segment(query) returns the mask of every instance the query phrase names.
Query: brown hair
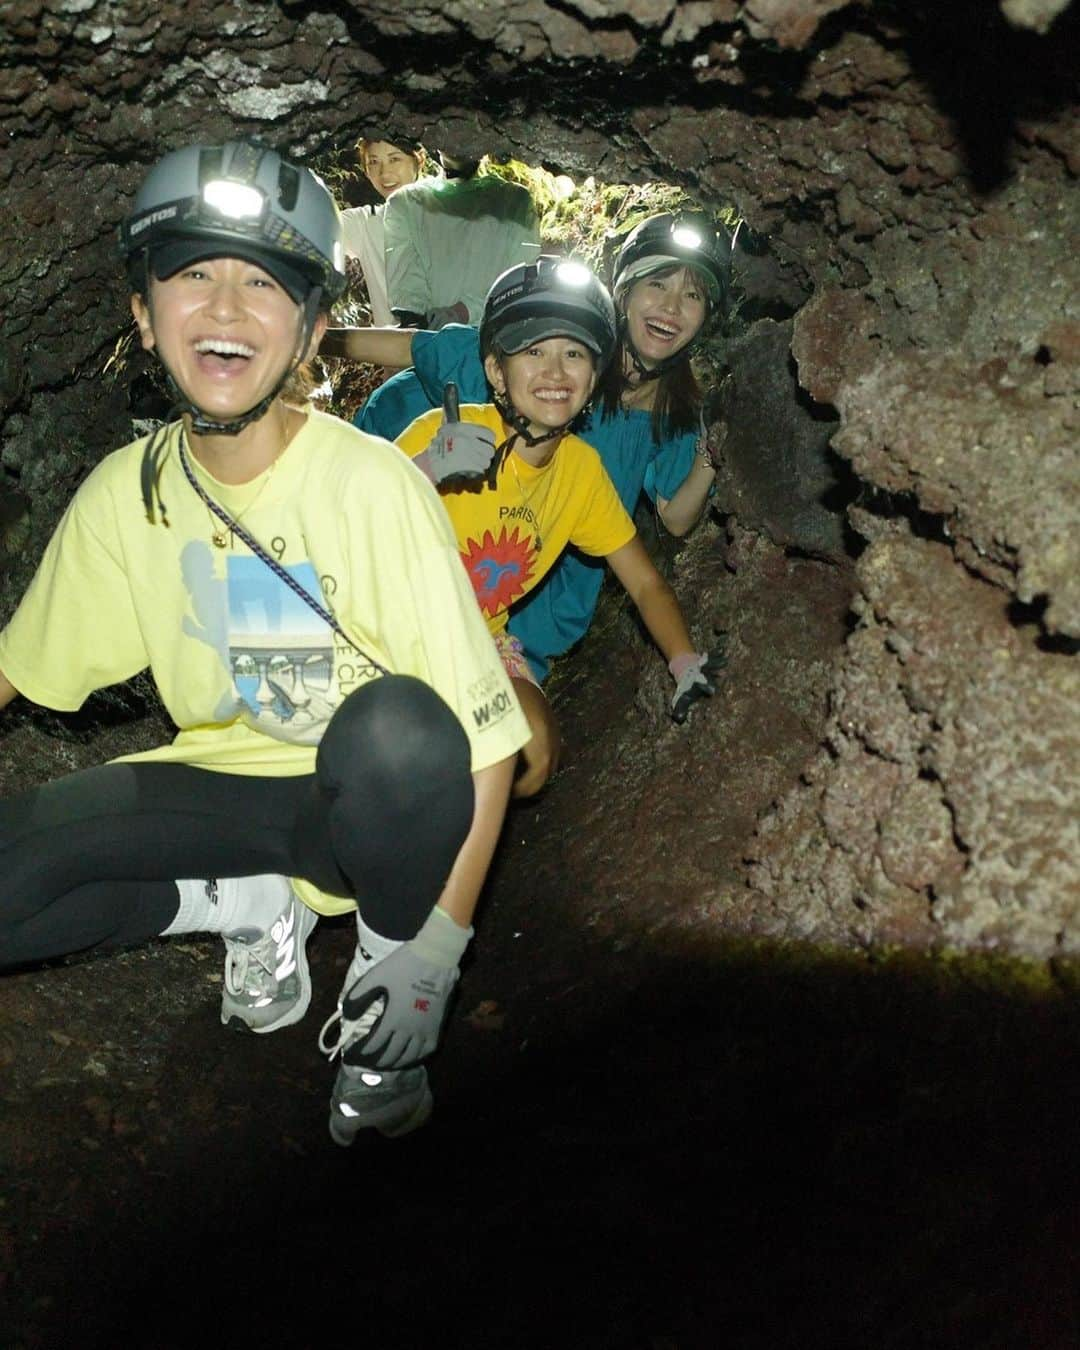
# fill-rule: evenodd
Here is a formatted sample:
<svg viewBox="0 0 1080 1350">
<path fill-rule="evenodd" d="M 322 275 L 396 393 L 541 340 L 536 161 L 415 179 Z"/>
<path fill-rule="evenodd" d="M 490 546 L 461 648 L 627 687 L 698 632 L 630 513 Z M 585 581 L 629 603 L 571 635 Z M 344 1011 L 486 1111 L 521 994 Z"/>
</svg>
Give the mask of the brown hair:
<svg viewBox="0 0 1080 1350">
<path fill-rule="evenodd" d="M 287 379 L 279 395 L 285 402 L 302 405 L 308 402 L 313 391 L 321 385 L 314 363 L 317 353 L 313 357 L 300 363 Z M 316 322 L 319 317 L 331 318 L 331 306 L 326 302 L 324 294 L 316 315 Z"/>
<path fill-rule="evenodd" d="M 278 395 L 284 402 L 295 405 L 304 405 L 309 401 L 312 393 L 320 384 L 311 362 L 304 362 L 292 371 Z"/>
<path fill-rule="evenodd" d="M 657 387 L 651 415 L 651 426 L 654 443 L 659 445 L 666 439 L 695 429 L 698 425 L 703 396 L 688 355 L 664 371 L 656 380 Z M 614 356 L 598 383 L 597 396 L 604 418 L 613 417 L 621 408 L 621 399 L 626 383 L 624 373 L 624 341 L 621 337 Z"/>
</svg>

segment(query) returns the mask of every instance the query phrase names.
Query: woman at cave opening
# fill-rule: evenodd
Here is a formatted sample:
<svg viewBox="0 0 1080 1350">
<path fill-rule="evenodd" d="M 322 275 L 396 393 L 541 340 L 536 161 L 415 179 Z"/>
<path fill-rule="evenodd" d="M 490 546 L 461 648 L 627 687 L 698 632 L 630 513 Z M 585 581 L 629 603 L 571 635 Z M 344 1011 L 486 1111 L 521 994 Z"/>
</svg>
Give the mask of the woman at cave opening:
<svg viewBox="0 0 1080 1350">
<path fill-rule="evenodd" d="M 18 609 L 0 636 L 0 706 L 19 694 L 53 709 L 77 709 L 91 691 L 149 668 L 179 733 L 171 744 L 78 773 L 0 803 L 0 966 L 193 930 L 222 933 L 226 950 L 221 1022 L 264 1034 L 298 1022 L 312 992 L 305 947 L 319 915 L 357 911 L 358 943 L 340 998 L 350 1015 L 331 1101 L 330 1134 L 345 1145 L 365 1126 L 396 1136 L 419 1126 L 432 1109 L 424 1060 L 435 1049 L 527 727 L 478 609 L 437 494 L 394 448 L 305 405 L 300 377 L 326 326 L 328 305 L 344 286 L 340 217 L 326 188 L 307 170 L 258 145 L 237 142 L 172 151 L 150 171 L 121 230 L 141 343 L 162 361 L 179 417 L 100 462 L 75 494 Z"/>
<path fill-rule="evenodd" d="M 479 330 L 479 347 L 494 401 L 457 408 L 455 389 L 443 411 L 423 414 L 397 440 L 441 489 L 462 559 L 534 735 L 522 751 L 523 768 L 513 787 L 517 797 L 537 793 L 558 764 L 559 734 L 555 718 L 524 655 L 521 641 L 505 630 L 510 608 L 540 584 L 568 546 L 607 563 L 633 600 L 643 624 L 668 662 L 675 685 L 671 716 L 683 722 L 696 699 L 714 693 L 708 655 L 695 653 L 676 596 L 654 567 L 596 451 L 572 432 L 618 346 L 615 308 L 605 286 L 582 264 L 543 254 L 536 262 L 518 265 L 503 273 L 488 293 Z"/>
<path fill-rule="evenodd" d="M 618 317 L 618 345 L 603 379 L 597 405 L 580 427 L 580 437 L 597 450 L 625 508 L 632 515 L 643 489 L 655 503 L 661 521 L 674 535 L 683 535 L 698 521 L 714 481 L 715 467 L 702 425 L 701 395 L 691 364 L 692 354 L 723 316 L 730 264 L 730 240 L 700 211 L 651 216 L 627 233 L 615 259 L 612 286 Z M 320 348 L 321 354 L 388 366 L 410 366 L 376 390 L 355 420 L 364 429 L 392 439 L 425 410 L 440 405 L 445 384 L 452 380 L 466 402 L 486 401 L 487 385 L 477 328 L 451 324 L 437 332 L 363 328 L 329 330 Z M 586 634 L 597 605 L 604 573 L 602 563 L 568 551 L 540 587 L 512 611 L 507 629 L 522 642 L 531 669 L 540 681 L 546 679 L 551 659 L 564 653 Z"/>
<path fill-rule="evenodd" d="M 394 192 L 418 179 L 423 162 L 424 152 L 419 143 L 390 133 L 382 128 L 370 128 L 357 144 L 356 153 L 362 170 L 384 204 L 358 206 L 344 210 L 341 215 L 346 256 L 359 262 L 368 296 L 372 322 L 380 326 L 392 326 L 396 323 L 388 299 L 384 223 L 385 203 Z"/>
</svg>

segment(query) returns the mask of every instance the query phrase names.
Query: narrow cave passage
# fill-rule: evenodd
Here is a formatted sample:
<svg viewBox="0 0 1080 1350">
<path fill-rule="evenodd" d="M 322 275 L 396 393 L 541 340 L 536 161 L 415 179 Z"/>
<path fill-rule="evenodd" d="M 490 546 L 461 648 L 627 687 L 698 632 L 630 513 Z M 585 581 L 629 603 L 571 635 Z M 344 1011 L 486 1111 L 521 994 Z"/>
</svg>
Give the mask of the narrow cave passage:
<svg viewBox="0 0 1080 1350">
<path fill-rule="evenodd" d="M 702 364 L 726 459 L 709 519 L 684 543 L 637 519 L 703 640 L 728 634 L 728 666 L 718 698 L 682 730 L 667 719 L 667 678 L 617 596 L 552 684 L 568 743 L 565 768 L 540 802 L 513 810 L 434 1081 L 436 1118 L 417 1136 L 333 1150 L 324 1131 L 330 1073 L 313 1046 L 353 950 L 347 923 L 323 923 L 311 948 L 316 1000 L 304 1024 L 267 1039 L 221 1032 L 219 945 L 187 938 L 23 972 L 0 981 L 1 1340 L 23 1349 L 239 1340 L 302 1347 L 333 1336 L 372 1344 L 654 1350 L 824 1346 L 1071 1348 L 1080 1338 L 1076 1272 L 1077 914 L 1077 436 L 1080 386 L 1075 5 L 1049 0 L 939 6 L 793 0 L 611 8 L 530 0 L 503 13 L 482 5 L 228 5 L 144 10 L 112 0 L 67 7 L 12 0 L 0 48 L 14 98 L 0 106 L 8 150 L 0 167 L 11 216 L 0 332 L 0 604 L 6 619 L 75 484 L 156 405 L 152 381 L 100 378 L 127 320 L 112 233 L 142 167 L 164 146 L 239 129 L 328 162 L 375 117 L 395 116 L 418 135 L 631 187 L 661 180 L 742 218 L 738 320 Z M 139 681 L 66 721 L 8 710 L 0 721 L 0 793 L 161 740 L 170 733 Z"/>
</svg>

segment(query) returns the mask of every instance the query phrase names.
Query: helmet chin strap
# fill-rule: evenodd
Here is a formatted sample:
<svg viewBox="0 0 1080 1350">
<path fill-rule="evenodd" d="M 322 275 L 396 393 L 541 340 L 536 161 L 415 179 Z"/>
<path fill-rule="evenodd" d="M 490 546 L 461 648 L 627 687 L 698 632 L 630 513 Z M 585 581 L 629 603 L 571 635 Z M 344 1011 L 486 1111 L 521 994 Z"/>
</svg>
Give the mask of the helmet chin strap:
<svg viewBox="0 0 1080 1350">
<path fill-rule="evenodd" d="M 505 396 L 495 393 L 493 399 L 496 409 L 503 421 L 514 429 L 515 435 L 508 440 L 507 445 L 515 439 L 521 439 L 527 446 L 531 447 L 565 434 L 577 419 L 578 415 L 554 429 L 538 434 L 531 432 L 529 420 L 520 413 L 506 400 Z"/>
<path fill-rule="evenodd" d="M 234 418 L 219 420 L 209 415 L 194 402 L 179 385 L 169 368 L 162 362 L 169 390 L 180 412 L 191 417 L 191 431 L 197 435 L 237 435 L 248 426 L 262 418 L 279 395 L 287 382 L 303 362 L 319 310 L 323 288 L 315 286 L 309 292 L 302 306 L 298 323 L 298 340 L 292 359 L 271 391 L 251 408 Z"/>
<path fill-rule="evenodd" d="M 144 449 L 140 472 L 142 498 L 148 523 L 155 524 L 154 499 L 163 525 L 169 525 L 166 506 L 160 495 L 160 476 L 168 450 L 168 426 L 176 415 L 188 414 L 191 418 L 193 433 L 203 435 L 237 435 L 246 427 L 264 416 L 289 379 L 302 364 L 319 310 L 323 289 L 316 285 L 308 294 L 301 309 L 298 342 L 293 358 L 271 392 L 250 409 L 236 418 L 222 421 L 211 418 L 184 393 L 158 353 L 170 392 L 176 400 L 163 425 L 158 427 L 149 438 Z M 149 309 L 149 286 L 147 286 L 147 305 Z"/>
<path fill-rule="evenodd" d="M 504 392 L 492 391 L 494 405 L 504 423 L 513 428 L 515 435 L 509 437 L 499 449 L 499 453 L 505 453 L 515 439 L 521 439 L 527 447 L 531 447 L 563 435 L 584 423 L 593 401 L 595 389 L 581 409 L 563 424 L 539 434 L 531 432 L 529 420 L 512 405 Z"/>
<path fill-rule="evenodd" d="M 566 434 L 584 418 L 591 404 L 591 400 L 571 419 L 560 426 L 539 435 L 530 431 L 528 419 L 518 412 L 501 394 L 493 392 L 493 403 L 504 423 L 513 428 L 512 432 L 496 449 L 489 473 L 493 482 L 502 463 L 512 448 L 515 441 L 520 439 L 528 447 L 534 446 Z"/>
<path fill-rule="evenodd" d="M 661 361 L 652 367 L 646 367 L 634 345 L 630 336 L 628 320 L 625 312 L 621 311 L 619 315 L 618 331 L 624 352 L 629 357 L 637 378 L 636 388 L 655 379 L 659 379 L 664 372 L 683 358 L 693 344 L 688 344 L 687 348 Z"/>
<path fill-rule="evenodd" d="M 624 351 L 629 357 L 637 377 L 637 387 L 652 380 L 660 378 L 666 371 L 691 356 L 699 344 L 708 325 L 710 316 L 708 307 L 699 329 L 693 338 L 678 352 L 663 359 L 651 368 L 645 366 L 631 339 L 627 317 L 623 310 L 619 315 L 619 335 Z"/>
<path fill-rule="evenodd" d="M 636 349 L 633 345 L 627 333 L 624 337 L 624 350 L 629 357 L 635 373 L 638 377 L 636 387 L 660 377 L 667 365 L 667 360 L 651 368 L 645 367 Z M 668 361 L 673 361 L 679 358 L 668 358 Z"/>
</svg>

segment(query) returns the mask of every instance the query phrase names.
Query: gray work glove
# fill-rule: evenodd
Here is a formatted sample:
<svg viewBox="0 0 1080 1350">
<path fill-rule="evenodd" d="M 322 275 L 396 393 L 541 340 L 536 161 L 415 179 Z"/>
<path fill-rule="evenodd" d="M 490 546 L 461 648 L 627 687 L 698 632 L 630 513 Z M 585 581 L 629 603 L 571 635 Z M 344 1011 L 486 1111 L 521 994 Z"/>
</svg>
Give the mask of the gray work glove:
<svg viewBox="0 0 1080 1350">
<path fill-rule="evenodd" d="M 414 461 L 436 486 L 452 487 L 455 481 L 463 483 L 482 480 L 490 467 L 495 451 L 494 431 L 482 425 L 460 421 L 456 387 L 449 383 L 444 393 L 444 420 L 427 450 L 414 457 Z"/>
<path fill-rule="evenodd" d="M 344 1063 L 379 1070 L 404 1069 L 420 1062 L 435 1052 L 459 971 L 458 964 L 474 930 L 462 928 L 436 907 L 417 935 L 370 969 L 346 993 L 341 1005 L 341 1030 L 338 1045 Z M 380 998 L 384 1006 L 371 1027 L 357 1025 Z"/>
<path fill-rule="evenodd" d="M 722 634 L 721 640 L 710 653 L 684 653 L 676 656 L 669 663 L 669 670 L 676 682 L 676 686 L 671 705 L 671 718 L 680 725 L 686 721 L 695 702 L 704 697 L 711 697 L 715 692 L 715 675 L 726 663 Z"/>
</svg>

